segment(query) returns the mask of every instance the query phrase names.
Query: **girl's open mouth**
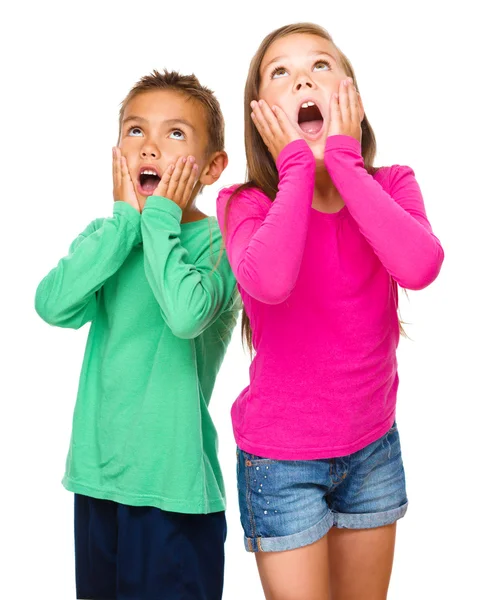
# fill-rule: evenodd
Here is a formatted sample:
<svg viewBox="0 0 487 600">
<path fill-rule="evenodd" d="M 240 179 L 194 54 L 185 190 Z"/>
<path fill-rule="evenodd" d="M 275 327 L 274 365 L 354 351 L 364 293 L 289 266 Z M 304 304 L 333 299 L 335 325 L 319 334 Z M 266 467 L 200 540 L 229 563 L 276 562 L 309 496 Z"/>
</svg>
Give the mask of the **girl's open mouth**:
<svg viewBox="0 0 487 600">
<path fill-rule="evenodd" d="M 315 137 L 321 132 L 324 121 L 320 110 L 315 103 L 311 101 L 307 101 L 302 104 L 298 113 L 298 124 L 301 130 L 307 135 Z"/>
<path fill-rule="evenodd" d="M 157 187 L 161 179 L 157 171 L 153 168 L 144 167 L 140 169 L 139 178 L 139 191 L 144 195 L 148 196 L 153 194 Z"/>
</svg>

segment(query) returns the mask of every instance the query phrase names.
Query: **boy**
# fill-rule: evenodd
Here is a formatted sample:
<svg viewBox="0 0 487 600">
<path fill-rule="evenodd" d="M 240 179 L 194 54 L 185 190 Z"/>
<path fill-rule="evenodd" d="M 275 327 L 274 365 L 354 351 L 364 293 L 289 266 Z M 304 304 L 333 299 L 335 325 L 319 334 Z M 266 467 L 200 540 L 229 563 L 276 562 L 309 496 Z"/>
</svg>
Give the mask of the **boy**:
<svg viewBox="0 0 487 600">
<path fill-rule="evenodd" d="M 225 255 L 220 258 L 221 234 L 214 218 L 207 218 L 193 203 L 202 186 L 216 182 L 228 163 L 224 147 L 224 122 L 217 99 L 195 77 L 156 71 L 136 84 L 120 107 L 119 147 L 113 149 L 114 217 L 94 221 L 73 243 L 69 252 L 38 286 L 35 310 L 49 324 L 76 329 L 91 322 L 74 415 L 72 436 L 63 485 L 75 494 L 75 538 L 77 598 L 96 599 L 221 599 L 223 580 L 223 546 L 226 535 L 224 489 L 217 454 L 217 436 L 207 408 L 212 389 L 235 323 L 238 308 L 234 279 Z"/>
</svg>

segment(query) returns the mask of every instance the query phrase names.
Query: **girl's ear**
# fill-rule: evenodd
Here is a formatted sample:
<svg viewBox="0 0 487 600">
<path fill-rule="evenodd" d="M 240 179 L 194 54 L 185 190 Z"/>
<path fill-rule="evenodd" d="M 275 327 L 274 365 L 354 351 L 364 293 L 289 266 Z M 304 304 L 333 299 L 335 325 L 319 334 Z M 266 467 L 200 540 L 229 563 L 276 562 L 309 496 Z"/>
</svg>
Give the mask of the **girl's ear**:
<svg viewBox="0 0 487 600">
<path fill-rule="evenodd" d="M 205 168 L 198 179 L 202 185 L 211 185 L 217 181 L 228 164 L 228 157 L 226 151 L 219 151 L 210 156 L 210 158 Z"/>
</svg>

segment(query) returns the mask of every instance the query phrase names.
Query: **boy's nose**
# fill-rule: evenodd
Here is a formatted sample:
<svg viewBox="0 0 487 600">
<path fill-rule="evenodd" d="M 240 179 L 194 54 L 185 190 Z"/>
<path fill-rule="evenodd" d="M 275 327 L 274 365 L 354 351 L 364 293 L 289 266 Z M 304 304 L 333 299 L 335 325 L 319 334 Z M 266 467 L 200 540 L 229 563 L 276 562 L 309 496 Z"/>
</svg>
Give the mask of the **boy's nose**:
<svg viewBox="0 0 487 600">
<path fill-rule="evenodd" d="M 151 143 L 147 143 L 142 146 L 140 153 L 142 158 L 146 158 L 159 159 L 161 155 L 160 154 L 159 150 L 156 144 Z"/>
</svg>

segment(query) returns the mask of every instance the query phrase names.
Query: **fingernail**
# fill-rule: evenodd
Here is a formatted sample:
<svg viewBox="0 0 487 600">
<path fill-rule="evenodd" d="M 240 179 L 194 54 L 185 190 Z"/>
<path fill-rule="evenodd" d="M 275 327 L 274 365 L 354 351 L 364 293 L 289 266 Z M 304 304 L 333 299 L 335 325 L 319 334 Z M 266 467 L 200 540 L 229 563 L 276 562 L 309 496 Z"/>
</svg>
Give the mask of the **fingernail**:
<svg viewBox="0 0 487 600">
<path fill-rule="evenodd" d="M 253 101 L 251 101 L 250 105 L 253 109 L 257 104 L 257 103 L 254 99 Z"/>
<path fill-rule="evenodd" d="M 195 158 L 193 156 L 189 156 L 188 159 L 191 164 L 195 162 Z"/>
<path fill-rule="evenodd" d="M 182 157 L 182 162 L 185 163 L 186 163 L 187 159 L 186 157 Z"/>
<path fill-rule="evenodd" d="M 346 78 L 343 83 L 345 87 L 348 86 L 349 82 Z"/>
<path fill-rule="evenodd" d="M 262 106 L 264 105 L 264 101 L 263 100 L 259 100 L 259 105 Z"/>
</svg>

